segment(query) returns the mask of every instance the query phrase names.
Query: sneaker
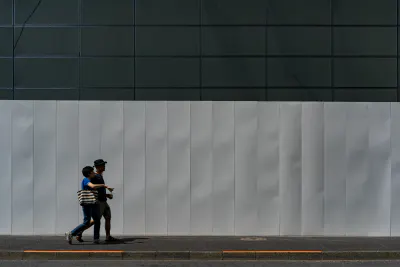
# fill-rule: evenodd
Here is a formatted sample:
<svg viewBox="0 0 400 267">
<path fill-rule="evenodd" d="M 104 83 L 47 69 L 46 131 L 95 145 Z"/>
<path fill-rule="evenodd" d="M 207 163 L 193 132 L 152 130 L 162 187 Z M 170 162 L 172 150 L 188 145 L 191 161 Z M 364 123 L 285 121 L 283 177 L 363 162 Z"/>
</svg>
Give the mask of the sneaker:
<svg viewBox="0 0 400 267">
<path fill-rule="evenodd" d="M 82 236 L 76 236 L 76 240 L 81 243 L 85 241 L 84 240 L 83 241 Z"/>
<path fill-rule="evenodd" d="M 100 240 L 98 239 L 96 239 L 92 242 L 95 244 L 100 244 Z"/>
<path fill-rule="evenodd" d="M 65 235 L 65 237 L 67 241 L 71 246 L 72 243 L 72 236 L 71 232 L 66 232 Z"/>
</svg>

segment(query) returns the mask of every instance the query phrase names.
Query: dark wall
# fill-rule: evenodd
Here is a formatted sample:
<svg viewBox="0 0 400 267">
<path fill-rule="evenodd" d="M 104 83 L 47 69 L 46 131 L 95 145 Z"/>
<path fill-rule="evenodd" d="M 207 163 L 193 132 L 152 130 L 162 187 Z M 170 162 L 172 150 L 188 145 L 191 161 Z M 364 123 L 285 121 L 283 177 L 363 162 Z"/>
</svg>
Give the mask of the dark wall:
<svg viewBox="0 0 400 267">
<path fill-rule="evenodd" d="M 281 101 L 398 101 L 398 0 L 168 0 L 43 0 L 35 11 L 38 0 L 0 0 L 0 99 L 113 100 L 256 100 Z"/>
</svg>

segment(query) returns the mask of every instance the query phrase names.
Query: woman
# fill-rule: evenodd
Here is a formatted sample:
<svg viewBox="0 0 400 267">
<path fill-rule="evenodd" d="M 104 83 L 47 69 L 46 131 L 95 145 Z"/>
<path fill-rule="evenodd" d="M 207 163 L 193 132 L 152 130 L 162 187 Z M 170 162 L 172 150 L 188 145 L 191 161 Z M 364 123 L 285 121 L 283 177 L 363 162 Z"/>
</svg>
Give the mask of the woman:
<svg viewBox="0 0 400 267">
<path fill-rule="evenodd" d="M 86 227 L 90 226 L 90 222 L 93 217 L 94 224 L 94 244 L 99 244 L 100 243 L 99 239 L 100 235 L 100 217 L 99 206 L 96 202 L 96 204 L 90 204 L 82 205 L 83 213 L 84 216 L 83 223 L 78 226 L 73 230 L 65 233 L 66 239 L 70 245 L 72 242 L 72 238 L 82 232 Z M 81 184 L 81 190 L 93 190 L 101 187 L 108 188 L 108 186 L 101 184 L 95 184 L 91 183 L 91 179 L 95 177 L 95 175 L 93 167 L 87 166 L 82 169 L 82 173 L 84 177 Z"/>
</svg>

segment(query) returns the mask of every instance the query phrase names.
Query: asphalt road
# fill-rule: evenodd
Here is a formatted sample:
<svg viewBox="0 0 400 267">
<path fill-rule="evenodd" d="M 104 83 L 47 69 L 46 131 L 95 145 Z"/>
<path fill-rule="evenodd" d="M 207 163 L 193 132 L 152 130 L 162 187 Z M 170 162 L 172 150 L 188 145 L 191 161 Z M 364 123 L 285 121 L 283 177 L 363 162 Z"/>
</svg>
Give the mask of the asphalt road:
<svg viewBox="0 0 400 267">
<path fill-rule="evenodd" d="M 296 261 L 288 262 L 265 262 L 243 261 L 166 261 L 0 261 L 0 266 L 3 267 L 66 267 L 140 267 L 186 267 L 265 267 L 342 267 L 399 267 L 400 261 L 379 261 L 357 262 L 300 262 Z"/>
</svg>

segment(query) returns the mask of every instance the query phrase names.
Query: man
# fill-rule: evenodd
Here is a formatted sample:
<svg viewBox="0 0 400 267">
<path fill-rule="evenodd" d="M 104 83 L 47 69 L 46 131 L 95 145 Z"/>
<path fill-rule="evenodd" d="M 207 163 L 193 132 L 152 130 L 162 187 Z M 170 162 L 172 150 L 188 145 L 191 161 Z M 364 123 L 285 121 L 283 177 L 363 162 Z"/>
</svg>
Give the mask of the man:
<svg viewBox="0 0 400 267">
<path fill-rule="evenodd" d="M 78 235 L 85 229 L 89 227 L 94 224 L 94 243 L 99 245 L 100 219 L 101 217 L 99 213 L 99 204 L 86 204 L 82 206 L 84 218 L 83 223 L 79 225 L 71 231 L 65 233 L 65 237 L 69 244 L 72 244 L 72 237 Z M 92 181 L 94 179 L 95 175 L 93 167 L 87 166 L 82 169 L 82 173 L 84 177 L 81 184 L 81 190 L 94 190 L 100 188 L 108 188 L 105 184 L 93 184 Z"/>
<path fill-rule="evenodd" d="M 110 207 L 107 202 L 107 198 L 112 199 L 112 194 L 107 194 L 106 188 L 102 187 L 98 187 L 98 198 L 100 213 L 100 217 L 103 216 L 105 220 L 106 242 L 110 242 L 119 240 L 110 235 L 111 225 L 111 211 Z M 104 184 L 103 174 L 105 170 L 105 165 L 108 163 L 102 159 L 94 160 L 94 166 L 96 169 L 96 174 L 92 181 L 93 184 Z M 94 223 L 94 221 L 91 221 L 90 225 L 79 234 L 75 237 L 79 242 L 83 242 L 82 235 L 83 231 L 91 227 Z"/>
</svg>

